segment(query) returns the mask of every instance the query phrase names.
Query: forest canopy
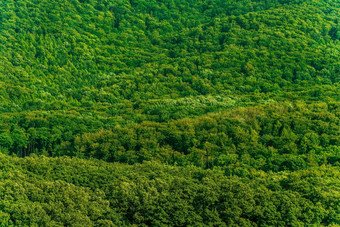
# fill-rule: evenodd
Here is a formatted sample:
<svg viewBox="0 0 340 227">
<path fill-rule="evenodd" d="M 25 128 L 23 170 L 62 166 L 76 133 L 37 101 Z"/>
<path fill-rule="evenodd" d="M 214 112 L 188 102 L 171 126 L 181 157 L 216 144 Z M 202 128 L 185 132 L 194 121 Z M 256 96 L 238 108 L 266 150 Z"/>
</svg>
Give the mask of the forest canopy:
<svg viewBox="0 0 340 227">
<path fill-rule="evenodd" d="M 131 0 L 0 0 L 0 226 L 101 226 L 144 225 L 195 226 L 200 225 L 223 226 L 297 226 L 301 225 L 332 226 L 340 223 L 340 6 L 338 0 Z"/>
</svg>

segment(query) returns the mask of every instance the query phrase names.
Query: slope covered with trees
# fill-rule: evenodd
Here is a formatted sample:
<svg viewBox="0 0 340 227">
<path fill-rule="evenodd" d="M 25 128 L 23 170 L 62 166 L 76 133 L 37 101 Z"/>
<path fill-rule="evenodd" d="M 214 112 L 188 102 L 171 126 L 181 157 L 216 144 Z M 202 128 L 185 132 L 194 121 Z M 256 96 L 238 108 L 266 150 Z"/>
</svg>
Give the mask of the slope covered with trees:
<svg viewBox="0 0 340 227">
<path fill-rule="evenodd" d="M 339 28 L 338 21 L 339 9 L 337 1 L 152 1 L 147 3 L 140 1 L 65 1 L 61 4 L 57 1 L 1 1 L 0 34 L 0 77 L 0 104 L 2 149 L 25 153 L 44 153 L 57 154 L 56 146 L 65 143 L 72 143 L 79 135 L 112 128 L 117 125 L 129 125 L 145 121 L 164 122 L 174 119 L 199 116 L 212 112 L 275 101 L 322 101 L 338 106 L 339 94 Z M 18 142 L 17 146 L 12 144 L 13 139 Z"/>
<path fill-rule="evenodd" d="M 132 0 L 0 0 L 0 153 L 0 225 L 102 226 L 135 224 L 184 226 L 189 225 L 254 225 L 263 226 L 330 225 L 340 223 L 340 184 L 339 180 L 340 154 L 340 2 L 335 0 Z"/>
<path fill-rule="evenodd" d="M 262 171 L 253 171 L 251 177 L 225 176 L 223 171 L 217 169 L 213 170 L 205 170 L 195 167 L 174 167 L 153 162 L 148 162 L 131 166 L 124 164 L 113 164 L 95 160 L 87 161 L 75 158 L 62 157 L 64 158 L 28 157 L 23 159 L 13 158 L 0 154 L 1 175 L 2 179 L 0 186 L 0 225 L 5 226 L 114 226 L 131 225 L 131 224 L 156 226 L 163 225 L 177 226 L 200 225 L 227 226 L 291 226 L 311 224 L 322 225 L 336 224 L 339 220 L 339 213 L 340 195 L 338 186 L 340 182 L 338 169 L 329 165 L 294 172 L 266 173 Z"/>
</svg>

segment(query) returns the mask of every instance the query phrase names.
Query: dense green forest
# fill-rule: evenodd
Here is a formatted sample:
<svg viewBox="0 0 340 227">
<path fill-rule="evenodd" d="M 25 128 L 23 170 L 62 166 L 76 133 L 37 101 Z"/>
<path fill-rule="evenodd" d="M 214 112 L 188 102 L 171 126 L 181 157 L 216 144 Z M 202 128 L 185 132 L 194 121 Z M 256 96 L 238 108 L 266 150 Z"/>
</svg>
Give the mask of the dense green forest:
<svg viewBox="0 0 340 227">
<path fill-rule="evenodd" d="M 207 170 L 197 167 L 177 167 L 153 162 L 131 165 L 66 157 L 58 158 L 37 157 L 15 158 L 0 154 L 0 175 L 2 179 L 0 183 L 0 226 L 16 226 L 122 226 L 131 224 L 157 226 L 167 225 L 174 226 L 255 226 L 301 226 L 316 223 L 324 225 L 336 224 L 339 220 L 339 196 L 340 172 L 337 167 L 330 165 L 315 166 L 307 170 L 272 172 L 268 172 L 253 170 L 249 177 L 227 176 L 222 169 Z"/>
<path fill-rule="evenodd" d="M 340 223 L 340 0 L 77 0 L 0 0 L 0 226 L 123 226 L 127 225 L 156 226 L 336 226 Z"/>
</svg>

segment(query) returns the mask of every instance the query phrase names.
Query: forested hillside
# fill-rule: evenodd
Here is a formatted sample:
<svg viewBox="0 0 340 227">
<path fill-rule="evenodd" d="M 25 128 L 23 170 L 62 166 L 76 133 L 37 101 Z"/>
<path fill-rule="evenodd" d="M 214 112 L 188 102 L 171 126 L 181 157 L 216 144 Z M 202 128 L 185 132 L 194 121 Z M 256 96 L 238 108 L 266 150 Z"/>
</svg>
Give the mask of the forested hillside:
<svg viewBox="0 0 340 227">
<path fill-rule="evenodd" d="M 154 162 L 148 162 L 131 166 L 117 163 L 114 164 L 96 160 L 86 161 L 81 159 L 65 157 L 61 158 L 32 157 L 20 158 L 13 158 L 0 154 L 0 175 L 2 179 L 0 183 L 0 226 L 123 226 L 135 224 L 145 226 L 206 226 L 294 226 L 315 224 L 320 225 L 330 225 L 339 223 L 339 196 L 340 172 L 337 167 L 329 165 L 291 172 L 287 171 L 266 173 L 262 171 L 252 171 L 251 177 L 226 176 L 221 169 L 207 170 L 196 167 L 175 167 Z"/>
<path fill-rule="evenodd" d="M 340 222 L 340 0 L 75 0 L 0 0 L 0 153 L 0 226 L 78 226 L 147 225 L 194 226 L 201 225 L 224 226 L 265 226 L 336 225 Z"/>
</svg>

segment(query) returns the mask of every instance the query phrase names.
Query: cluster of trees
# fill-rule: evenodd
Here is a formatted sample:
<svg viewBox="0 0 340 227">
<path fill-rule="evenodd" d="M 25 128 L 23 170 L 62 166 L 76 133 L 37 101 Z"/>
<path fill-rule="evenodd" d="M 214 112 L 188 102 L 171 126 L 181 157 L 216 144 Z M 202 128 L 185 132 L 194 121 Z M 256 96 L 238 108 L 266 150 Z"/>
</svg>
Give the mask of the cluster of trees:
<svg viewBox="0 0 340 227">
<path fill-rule="evenodd" d="M 43 154 L 47 156 L 60 156 L 64 155 L 100 159 L 110 162 L 120 162 L 132 164 L 146 161 L 155 160 L 174 165 L 194 165 L 205 168 L 220 166 L 227 170 L 236 165 L 242 165 L 238 168 L 245 174 L 251 168 L 260 169 L 264 171 L 298 170 L 305 169 L 311 166 L 329 163 L 333 165 L 339 165 L 340 160 L 339 156 L 340 128 L 339 102 L 313 102 L 309 104 L 302 102 L 271 102 L 253 107 L 241 107 L 217 113 L 209 114 L 193 118 L 186 118 L 164 122 L 144 121 L 138 124 L 119 124 L 111 122 L 96 121 L 90 118 L 75 115 L 73 120 L 53 117 L 31 116 L 14 118 L 2 127 L 0 134 L 0 147 L 3 153 L 16 154 L 22 157 L 32 154 Z"/>
<path fill-rule="evenodd" d="M 340 223 L 339 169 L 340 165 L 340 8 L 338 0 L 147 0 L 0 0 L 0 226 L 105 226 L 144 225 L 195 226 L 200 225 L 225 226 L 273 226 L 330 225 Z"/>
<path fill-rule="evenodd" d="M 61 105 L 66 108 L 102 106 L 121 104 L 126 100 L 144 103 L 151 99 L 173 99 L 201 95 L 231 94 L 238 96 L 246 94 L 265 93 L 280 97 L 285 92 L 311 89 L 315 86 L 321 86 L 322 91 L 328 91 L 327 85 L 333 85 L 339 83 L 339 26 L 338 22 L 339 8 L 334 0 L 322 1 L 275 1 L 178 1 L 106 1 L 102 0 L 92 1 L 21 1 L 10 0 L 0 2 L 0 72 L 0 97 L 3 101 L 0 106 L 0 111 L 24 111 L 28 109 L 39 110 L 58 109 Z"/>
<path fill-rule="evenodd" d="M 70 143 L 70 148 L 63 150 L 61 154 L 83 157 L 91 157 L 108 161 L 125 162 L 132 164 L 146 160 L 159 160 L 168 164 L 185 165 L 193 164 L 200 167 L 209 168 L 219 166 L 229 169 L 239 165 L 239 169 L 244 174 L 252 168 L 268 171 L 296 170 L 305 169 L 310 166 L 328 163 L 339 165 L 340 126 L 339 103 L 326 104 L 321 102 L 308 105 L 301 103 L 272 103 L 261 106 L 239 108 L 232 110 L 190 119 L 186 118 L 166 123 L 144 122 L 140 124 L 124 126 L 124 127 L 118 125 L 109 130 L 103 130 L 93 133 L 86 133 L 75 138 L 74 143 Z"/>
<path fill-rule="evenodd" d="M 271 226 L 330 225 L 339 223 L 340 194 L 335 186 L 340 184 L 339 177 L 339 168 L 328 165 L 311 168 L 307 170 L 291 172 L 269 173 L 253 170 L 251 178 L 234 176 L 228 178 L 221 170 L 206 170 L 196 167 L 175 167 L 153 162 L 147 162 L 143 164 L 129 165 L 116 163 L 114 164 L 96 160 L 86 160 L 66 157 L 60 158 L 50 158 L 33 156 L 24 158 L 15 158 L 0 154 L 0 175 L 2 179 L 0 183 L 0 226 L 117 226 L 128 225 L 157 226 L 161 225 L 176 226 L 200 225 L 225 226 Z"/>
</svg>

